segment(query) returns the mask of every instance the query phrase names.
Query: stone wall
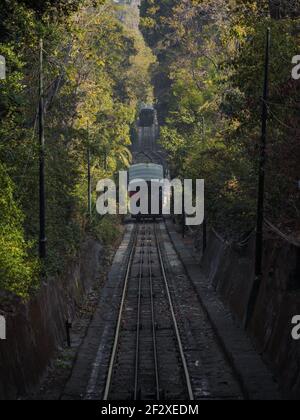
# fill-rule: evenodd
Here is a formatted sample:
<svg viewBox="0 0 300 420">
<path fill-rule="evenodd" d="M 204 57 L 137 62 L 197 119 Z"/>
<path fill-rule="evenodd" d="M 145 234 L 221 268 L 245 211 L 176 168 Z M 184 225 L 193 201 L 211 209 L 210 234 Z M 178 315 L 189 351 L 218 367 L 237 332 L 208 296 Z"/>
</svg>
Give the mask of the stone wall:
<svg viewBox="0 0 300 420">
<path fill-rule="evenodd" d="M 300 342 L 293 341 L 291 335 L 292 328 L 291 323 L 293 316 L 300 315 L 300 247 L 284 239 L 273 233 L 269 232 L 265 241 L 264 273 L 253 317 L 249 327 L 249 333 L 255 342 L 258 349 L 279 379 L 284 395 L 288 398 L 300 399 Z M 224 242 L 215 231 L 210 231 L 208 241 L 208 247 L 202 261 L 203 268 L 206 274 L 210 279 L 212 285 L 218 292 L 222 300 L 230 309 L 240 323 L 244 323 L 250 294 L 254 279 L 254 262 L 255 238 L 253 234 L 242 244 Z"/>
<path fill-rule="evenodd" d="M 85 295 L 91 288 L 98 276 L 103 258 L 104 252 L 102 245 L 93 239 L 88 239 L 83 245 L 77 259 L 70 263 L 66 272 L 62 278 L 53 279 L 42 286 L 38 294 L 28 302 L 24 303 L 12 295 L 2 294 L 1 301 L 6 303 L 1 304 L 0 313 L 5 316 L 7 324 L 7 341 L 0 341 L 0 400 L 15 399 L 24 394 L 33 390 L 35 386 L 39 383 L 45 372 L 47 367 L 57 348 L 66 342 L 66 331 L 65 324 L 67 319 L 73 320 L 76 310 Z"/>
</svg>

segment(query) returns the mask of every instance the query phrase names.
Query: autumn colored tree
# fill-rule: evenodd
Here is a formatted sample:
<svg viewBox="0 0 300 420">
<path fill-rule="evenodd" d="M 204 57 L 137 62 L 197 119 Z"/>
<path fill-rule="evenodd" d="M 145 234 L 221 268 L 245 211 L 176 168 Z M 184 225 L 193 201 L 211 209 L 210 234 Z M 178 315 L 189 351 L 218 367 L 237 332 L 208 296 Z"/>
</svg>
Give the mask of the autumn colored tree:
<svg viewBox="0 0 300 420">
<path fill-rule="evenodd" d="M 0 287 L 23 296 L 30 294 L 31 286 L 38 279 L 37 242 L 39 226 L 39 203 L 38 199 L 39 165 L 38 128 L 39 38 L 44 38 L 45 115 L 46 163 L 46 187 L 48 256 L 45 268 L 48 275 L 59 274 L 70 257 L 75 255 L 86 233 L 101 235 L 102 240 L 114 239 L 118 231 L 118 221 L 106 218 L 100 221 L 95 214 L 96 184 L 102 177 L 113 177 L 117 170 L 126 168 L 131 162 L 130 146 L 131 142 L 130 133 L 136 117 L 136 111 L 140 102 L 152 95 L 147 69 L 152 60 L 150 51 L 145 46 L 137 29 L 128 28 L 118 17 L 118 6 L 110 1 L 22 1 L 12 0 L 0 3 L 1 24 L 0 41 L 0 54 L 5 56 L 7 64 L 7 79 L 0 82 L 0 167 L 6 187 L 0 190 L 0 209 L 4 223 L 8 227 L 2 232 L 1 244 L 12 244 L 1 248 L 0 263 Z M 93 219 L 87 218 L 87 156 L 90 149 L 93 196 Z M 16 209 L 16 226 L 11 225 L 11 216 L 4 214 L 10 209 Z M 19 274 L 21 270 L 27 273 L 21 281 Z M 123 12 L 130 13 L 130 4 Z M 14 265 L 13 255 L 18 255 Z M 139 87 L 139 80 L 143 80 L 143 85 Z"/>
<path fill-rule="evenodd" d="M 159 63 L 153 72 L 158 108 L 162 114 L 162 142 L 170 153 L 174 174 L 184 177 L 206 178 L 207 210 L 210 222 L 225 234 L 235 236 L 254 228 L 256 213 L 258 157 L 261 127 L 262 95 L 266 38 L 266 27 L 271 27 L 272 34 L 270 80 L 267 180 L 267 217 L 287 230 L 296 229 L 299 218 L 299 193 L 297 187 L 299 152 L 299 86 L 291 77 L 292 57 L 297 54 L 299 43 L 298 28 L 300 24 L 293 7 L 283 20 L 274 19 L 274 5 L 267 1 L 184 0 L 180 2 L 159 0 L 142 1 L 142 29 L 149 44 L 157 55 Z"/>
</svg>

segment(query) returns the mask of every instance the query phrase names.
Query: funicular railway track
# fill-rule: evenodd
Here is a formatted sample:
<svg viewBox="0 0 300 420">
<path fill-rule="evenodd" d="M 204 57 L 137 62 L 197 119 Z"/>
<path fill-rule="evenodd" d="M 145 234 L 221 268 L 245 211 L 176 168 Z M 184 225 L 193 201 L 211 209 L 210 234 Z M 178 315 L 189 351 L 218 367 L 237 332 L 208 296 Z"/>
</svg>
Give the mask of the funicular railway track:
<svg viewBox="0 0 300 420">
<path fill-rule="evenodd" d="M 113 349 L 110 355 L 108 372 L 102 396 L 104 400 L 190 401 L 206 399 L 247 399 L 243 386 L 215 331 L 190 278 L 187 274 L 172 244 L 165 223 L 137 222 L 133 232 L 122 295 L 113 341 Z M 160 152 L 138 151 L 134 153 L 134 163 L 152 163 L 159 164 L 164 160 Z"/>
<path fill-rule="evenodd" d="M 177 318 L 170 291 L 168 278 L 163 255 L 160 245 L 160 234 L 155 223 L 138 223 L 135 228 L 134 236 L 128 262 L 118 320 L 103 400 L 194 400 L 194 396 L 189 372 Z"/>
<path fill-rule="evenodd" d="M 189 273 L 174 242 L 175 235 L 170 235 L 169 224 L 137 221 L 134 226 L 130 225 L 108 282 L 101 299 L 101 305 L 88 334 L 64 395 L 68 399 L 84 395 L 87 400 L 122 401 L 138 400 L 159 401 L 241 400 L 249 398 L 248 387 L 241 372 L 241 364 L 236 365 L 221 336 L 204 302 L 199 285 Z M 163 151 L 146 149 L 133 150 L 133 164 L 151 164 L 163 165 L 167 176 L 168 168 Z M 222 305 L 209 297 L 219 320 L 223 310 Z M 247 361 L 253 351 L 247 344 L 243 343 Z M 256 390 L 256 385 L 251 378 L 250 385 Z M 228 312 L 224 311 L 226 316 L 225 323 L 229 317 Z M 238 344 L 234 335 L 233 346 Z M 81 381 L 82 375 L 86 375 L 85 381 Z M 250 370 L 247 363 L 246 372 Z M 98 331 L 96 339 L 94 331 Z"/>
<path fill-rule="evenodd" d="M 141 151 L 137 152 L 134 152 L 134 159 L 135 163 L 154 163 L 153 161 L 153 157 L 151 156 L 151 152 L 149 151 Z"/>
</svg>

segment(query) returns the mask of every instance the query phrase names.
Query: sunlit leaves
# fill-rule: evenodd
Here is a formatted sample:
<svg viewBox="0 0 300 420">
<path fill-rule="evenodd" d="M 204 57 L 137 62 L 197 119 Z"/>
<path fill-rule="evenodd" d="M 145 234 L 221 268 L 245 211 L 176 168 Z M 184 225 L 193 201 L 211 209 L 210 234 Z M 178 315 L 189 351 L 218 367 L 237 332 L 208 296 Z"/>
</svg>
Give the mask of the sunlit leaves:
<svg viewBox="0 0 300 420">
<path fill-rule="evenodd" d="M 47 273 L 52 275 L 61 272 L 65 259 L 75 256 L 87 224 L 87 149 L 91 154 L 92 178 L 93 189 L 100 178 L 114 176 L 115 171 L 126 168 L 131 163 L 130 144 L 130 133 L 139 101 L 152 99 L 148 69 L 153 59 L 136 30 L 129 30 L 117 19 L 116 6 L 110 1 L 55 1 L 13 1 L 0 4 L 1 26 L 0 53 L 6 56 L 8 66 L 7 79 L 0 82 L 1 93 L 0 100 L 1 122 L 0 161 L 5 163 L 12 189 L 0 191 L 0 214 L 2 210 L 3 228 L 0 233 L 0 267 L 4 267 L 1 273 L 0 287 L 25 297 L 36 279 L 35 262 L 27 256 L 38 252 L 37 241 L 39 231 L 38 214 L 38 180 L 39 160 L 37 111 L 39 79 L 39 38 L 44 38 L 44 58 L 46 169 L 48 258 L 46 264 Z M 17 224 L 13 226 L 11 217 L 13 213 Z"/>
<path fill-rule="evenodd" d="M 13 196 L 13 185 L 7 174 L 4 166 L 0 164 L 0 288 L 9 290 L 23 297 L 27 297 L 30 292 L 37 285 L 38 277 L 38 265 L 35 259 L 27 257 L 31 244 L 24 241 L 24 233 L 22 225 L 23 219 L 23 215 L 16 203 Z"/>
<path fill-rule="evenodd" d="M 158 55 L 159 65 L 154 70 L 158 107 L 165 125 L 162 130 L 162 142 L 170 153 L 174 170 L 182 176 L 205 177 L 208 191 L 208 210 L 213 225 L 225 220 L 227 228 L 233 220 L 232 228 L 247 229 L 255 224 L 258 154 L 261 129 L 261 101 L 263 85 L 267 26 L 271 28 L 272 38 L 270 56 L 270 92 L 268 142 L 267 199 L 268 215 L 280 221 L 299 218 L 299 194 L 295 188 L 300 156 L 299 137 L 299 89 L 291 78 L 291 58 L 296 54 L 299 47 L 299 22 L 296 18 L 296 10 L 289 10 L 295 2 L 276 2 L 249 0 L 183 0 L 179 2 L 175 0 L 144 0 L 142 4 L 143 30 L 150 45 Z M 152 23 L 147 25 L 148 18 Z"/>
</svg>

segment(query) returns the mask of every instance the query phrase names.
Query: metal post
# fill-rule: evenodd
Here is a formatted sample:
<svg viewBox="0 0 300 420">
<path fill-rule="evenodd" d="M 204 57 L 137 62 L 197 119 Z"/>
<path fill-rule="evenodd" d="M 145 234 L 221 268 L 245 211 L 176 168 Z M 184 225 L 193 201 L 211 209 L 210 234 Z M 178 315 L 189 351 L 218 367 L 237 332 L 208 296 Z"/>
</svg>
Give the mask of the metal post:
<svg viewBox="0 0 300 420">
<path fill-rule="evenodd" d="M 268 110 L 269 82 L 269 73 L 270 51 L 270 28 L 267 31 L 267 39 L 265 63 L 264 88 L 263 97 L 262 124 L 262 131 L 260 151 L 259 174 L 258 200 L 257 215 L 256 245 L 256 255 L 255 272 L 256 276 L 262 276 L 263 243 L 264 214 L 265 186 L 265 177 L 266 155 L 267 127 L 268 114 Z"/>
<path fill-rule="evenodd" d="M 66 329 L 66 333 L 67 345 L 70 349 L 71 347 L 71 335 L 72 323 L 68 320 L 67 319 L 65 325 Z"/>
<path fill-rule="evenodd" d="M 89 140 L 89 127 L 88 130 L 88 150 L 87 154 L 88 160 L 88 214 L 91 220 L 92 214 L 92 198 L 91 179 L 91 154 Z"/>
<path fill-rule="evenodd" d="M 262 131 L 260 151 L 259 172 L 258 200 L 257 213 L 256 242 L 255 265 L 255 278 L 248 304 L 245 322 L 245 328 L 247 329 L 254 313 L 256 302 L 259 294 L 261 279 L 263 272 L 263 244 L 264 238 L 263 231 L 264 227 L 265 189 L 266 149 L 267 135 L 268 108 L 269 86 L 270 47 L 271 37 L 271 30 L 267 29 L 267 34 L 264 75 L 263 107 L 262 112 Z"/>
<path fill-rule="evenodd" d="M 207 246 L 207 227 L 206 212 L 204 216 L 203 227 L 203 234 L 202 253 L 204 256 Z M 202 131 L 203 141 L 205 141 L 205 118 L 203 115 L 202 120 Z"/>
<path fill-rule="evenodd" d="M 186 216 L 184 212 L 183 211 L 182 222 L 182 235 L 183 239 L 185 238 L 186 234 Z"/>
<path fill-rule="evenodd" d="M 185 238 L 186 230 L 186 222 L 185 205 L 184 189 L 183 187 L 182 204 L 182 237 Z"/>
<path fill-rule="evenodd" d="M 105 171 L 107 171 L 108 165 L 108 155 L 106 146 L 105 145 L 104 154 L 104 165 Z"/>
<path fill-rule="evenodd" d="M 40 226 L 39 249 L 39 253 L 41 260 L 46 258 L 46 212 L 45 185 L 45 139 L 44 116 L 44 91 L 43 68 L 43 41 L 41 38 L 40 43 L 40 69 L 39 92 L 39 144 L 40 148 L 39 157 L 39 212 Z"/>
<path fill-rule="evenodd" d="M 203 222 L 203 248 L 202 250 L 204 256 L 207 246 L 207 224 L 206 217 Z"/>
<path fill-rule="evenodd" d="M 172 220 L 174 224 L 176 224 L 175 209 L 175 197 L 174 188 L 171 188 L 171 201 L 170 205 Z"/>
</svg>

